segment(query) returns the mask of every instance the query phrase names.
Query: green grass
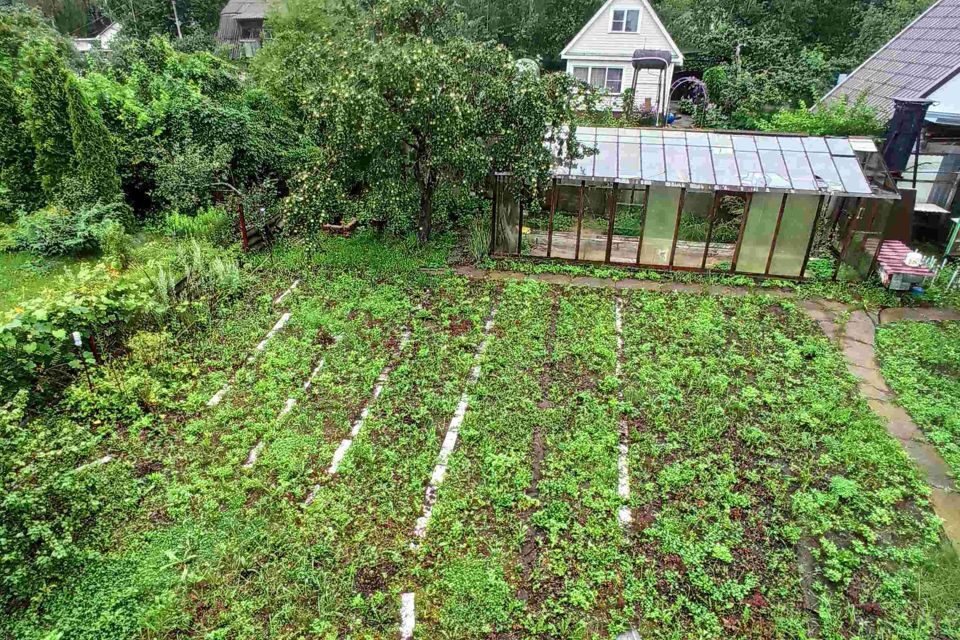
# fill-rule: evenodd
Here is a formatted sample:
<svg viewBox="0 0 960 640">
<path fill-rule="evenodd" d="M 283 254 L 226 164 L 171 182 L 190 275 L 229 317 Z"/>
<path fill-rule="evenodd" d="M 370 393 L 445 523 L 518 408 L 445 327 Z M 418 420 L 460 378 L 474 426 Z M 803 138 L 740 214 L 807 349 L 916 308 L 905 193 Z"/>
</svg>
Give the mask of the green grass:
<svg viewBox="0 0 960 640">
<path fill-rule="evenodd" d="M 12 603 L 0 623 L 0 633 L 19 638 L 396 638 L 401 593 L 417 593 L 417 638 L 604 638 L 634 627 L 646 638 L 957 637 L 959 563 L 942 548 L 923 485 L 904 454 L 860 396 L 836 349 L 794 305 L 758 295 L 740 299 L 640 292 L 623 295 L 623 375 L 618 379 L 614 292 L 557 288 L 538 282 L 477 282 L 419 271 L 443 253 L 362 237 L 278 250 L 246 264 L 244 295 L 226 303 L 199 330 L 142 333 L 94 376 L 92 393 L 81 379 L 57 404 L 32 417 L 38 427 L 50 421 L 74 421 L 92 431 L 117 461 L 96 470 L 123 489 L 76 537 L 90 554 L 29 601 Z M 499 310 L 461 432 L 422 545 L 410 547 L 429 478 L 482 339 L 484 320 L 495 306 Z M 621 420 L 629 426 L 632 527 L 618 524 L 618 445 Z M 252 364 L 245 358 L 282 313 L 271 302 L 296 276 L 302 285 L 287 301 L 291 322 Z M 370 410 L 336 477 L 325 474 L 334 451 L 366 407 Z M 205 402 L 227 380 L 232 388 L 220 406 L 209 410 Z M 382 396 L 368 405 L 378 375 L 391 368 Z M 301 386 L 322 357 L 325 363 L 308 392 Z M 257 442 L 264 444 L 252 469 L 242 465 Z M 283 421 L 276 419 L 287 397 L 298 401 Z M 408 329 L 412 339 L 401 352 L 400 337 Z M 302 501 L 316 487 L 312 505 Z"/>
<path fill-rule="evenodd" d="M 45 291 L 56 291 L 69 286 L 69 271 L 82 264 L 92 264 L 97 261 L 92 258 L 83 259 L 73 258 L 42 258 L 28 253 L 18 252 L 8 253 L 0 252 L 0 311 L 11 309 L 21 302 L 40 295 Z"/>
<path fill-rule="evenodd" d="M 947 322 L 939 324 L 915 322 L 900 322 L 880 327 L 877 332 L 876 342 L 878 355 L 884 377 L 897 396 L 897 400 L 908 412 L 938 449 L 950 466 L 955 477 L 960 477 L 960 322 Z"/>
</svg>

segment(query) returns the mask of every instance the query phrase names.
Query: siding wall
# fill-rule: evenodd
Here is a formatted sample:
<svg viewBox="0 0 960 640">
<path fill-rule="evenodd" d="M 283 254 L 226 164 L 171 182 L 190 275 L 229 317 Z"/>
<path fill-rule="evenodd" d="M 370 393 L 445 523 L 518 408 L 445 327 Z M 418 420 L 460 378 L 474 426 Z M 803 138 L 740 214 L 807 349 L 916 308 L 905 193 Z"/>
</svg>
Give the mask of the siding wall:
<svg viewBox="0 0 960 640">
<path fill-rule="evenodd" d="M 637 79 L 636 96 L 636 105 L 642 107 L 648 98 L 654 108 L 658 103 L 657 93 L 660 72 L 653 70 L 642 70 L 635 72 L 629 59 L 618 61 L 585 58 L 567 59 L 567 72 L 573 75 L 573 68 L 582 66 L 591 67 L 623 68 L 623 78 L 622 91 L 631 88 L 635 73 L 639 74 Z M 664 94 L 660 99 L 661 111 L 666 111 L 667 94 L 673 77 L 674 65 L 671 65 L 665 72 L 666 76 Z M 604 105 L 611 108 L 616 112 L 623 111 L 622 102 L 619 96 L 611 96 L 602 101 Z"/>
<path fill-rule="evenodd" d="M 657 25 L 656 21 L 643 2 L 613 2 L 603 13 L 575 43 L 573 47 L 567 52 L 567 56 L 592 57 L 603 57 L 607 56 L 630 57 L 635 49 L 648 49 L 671 50 L 671 45 Z M 610 28 L 613 9 L 640 9 L 640 25 L 637 33 L 611 33 Z"/>
</svg>

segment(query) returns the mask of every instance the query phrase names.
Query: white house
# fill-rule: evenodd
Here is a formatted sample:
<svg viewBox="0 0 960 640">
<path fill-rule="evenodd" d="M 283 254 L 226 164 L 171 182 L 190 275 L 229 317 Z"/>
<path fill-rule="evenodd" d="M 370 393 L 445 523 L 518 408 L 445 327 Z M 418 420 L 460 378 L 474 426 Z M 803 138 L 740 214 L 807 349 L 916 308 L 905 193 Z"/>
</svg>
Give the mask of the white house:
<svg viewBox="0 0 960 640">
<path fill-rule="evenodd" d="M 96 49 L 109 51 L 111 42 L 119 33 L 122 26 L 118 23 L 112 23 L 95 36 L 83 38 L 72 38 L 72 41 L 77 51 L 81 53 L 87 53 Z"/>
<path fill-rule="evenodd" d="M 611 95 L 606 102 L 617 112 L 624 110 L 620 95 L 636 83 L 636 104 L 641 107 L 647 106 L 665 115 L 669 106 L 669 91 L 675 68 L 685 62 L 682 53 L 647 0 L 608 0 L 561 52 L 561 58 L 566 61 L 567 71 L 579 79 L 604 89 Z M 635 52 L 638 60 L 635 66 Z"/>
</svg>

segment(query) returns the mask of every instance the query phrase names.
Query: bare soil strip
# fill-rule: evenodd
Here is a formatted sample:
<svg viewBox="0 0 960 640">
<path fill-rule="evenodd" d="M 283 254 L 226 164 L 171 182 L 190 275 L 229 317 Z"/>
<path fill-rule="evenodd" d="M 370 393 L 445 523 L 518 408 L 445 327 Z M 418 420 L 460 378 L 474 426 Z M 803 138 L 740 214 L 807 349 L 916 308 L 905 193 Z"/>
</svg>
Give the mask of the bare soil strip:
<svg viewBox="0 0 960 640">
<path fill-rule="evenodd" d="M 460 429 L 469 406 L 469 393 L 480 377 L 481 371 L 481 361 L 489 343 L 497 311 L 496 302 L 486 321 L 483 332 L 483 338 L 474 355 L 474 364 L 454 416 L 449 425 L 429 484 L 426 490 L 423 505 L 423 511 L 414 528 L 414 538 L 421 539 L 425 536 L 436 500 L 438 487 L 442 484 L 445 478 L 449 459 L 456 446 Z M 415 541 L 412 546 L 417 546 Z"/>
<path fill-rule="evenodd" d="M 283 314 L 274 326 L 257 346 L 254 351 L 246 360 L 244 364 L 248 365 L 253 363 L 259 354 L 263 352 L 270 341 L 276 334 L 284 328 L 291 318 L 291 313 L 288 312 Z M 235 370 L 230 382 L 225 383 L 221 389 L 214 394 L 207 403 L 208 408 L 217 407 L 229 391 L 232 382 L 236 377 L 237 373 Z"/>
</svg>

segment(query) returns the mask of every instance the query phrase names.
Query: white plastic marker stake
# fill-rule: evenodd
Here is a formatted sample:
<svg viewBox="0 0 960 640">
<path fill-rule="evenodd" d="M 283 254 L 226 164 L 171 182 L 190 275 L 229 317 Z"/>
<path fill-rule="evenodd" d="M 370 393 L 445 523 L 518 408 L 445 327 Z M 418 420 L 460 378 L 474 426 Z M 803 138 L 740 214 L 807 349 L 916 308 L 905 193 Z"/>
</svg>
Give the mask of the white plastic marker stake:
<svg viewBox="0 0 960 640">
<path fill-rule="evenodd" d="M 400 634 L 401 640 L 412 640 L 415 627 L 415 593 L 403 593 L 401 596 L 401 608 L 400 615 L 401 619 L 400 628 Z"/>
<path fill-rule="evenodd" d="M 455 413 L 448 427 L 438 458 L 425 494 L 422 516 L 418 518 L 414 531 L 415 538 L 422 539 L 425 535 L 437 497 L 438 488 L 444 481 L 450 456 L 456 447 L 460 429 L 464 420 L 469 404 L 469 393 L 472 387 L 478 382 L 481 371 L 481 359 L 488 346 L 497 311 L 495 307 L 486 322 L 484 329 L 483 338 L 474 355 L 474 364 Z M 416 548 L 418 543 L 414 542 L 411 547 Z"/>
<path fill-rule="evenodd" d="M 632 514 L 629 506 L 630 496 L 629 463 L 629 427 L 621 414 L 619 429 L 618 485 L 618 494 L 622 503 L 618 514 L 621 525 L 628 526 L 632 521 Z M 622 301 L 618 295 L 615 301 L 615 324 L 617 339 L 616 375 L 619 386 L 618 398 L 622 404 L 623 398 L 622 363 L 624 355 L 624 347 L 622 317 Z"/>
<path fill-rule="evenodd" d="M 298 288 L 300 281 L 299 279 L 296 279 L 290 287 L 274 300 L 274 305 L 280 305 L 283 301 L 285 299 Z"/>
<path fill-rule="evenodd" d="M 353 423 L 349 436 L 342 441 L 334 453 L 331 463 L 327 470 L 328 476 L 333 476 L 338 472 L 339 468 L 354 440 L 360 433 L 364 424 L 370 413 L 372 405 L 381 395 L 394 367 L 388 363 L 381 372 L 379 376 L 371 398 L 363 409 L 358 419 Z M 404 351 L 410 340 L 412 333 L 411 329 L 406 329 L 402 336 L 399 348 L 400 354 Z M 304 502 L 305 505 L 312 504 L 321 485 L 317 484 L 311 490 Z"/>
<path fill-rule="evenodd" d="M 261 440 L 252 448 L 243 467 L 246 468 L 252 468 L 256 462 L 265 445 L 264 441 Z M 303 391 L 308 391 L 311 387 L 314 380 L 324 366 L 326 357 L 324 356 L 312 372 L 310 376 L 303 386 Z M 297 403 L 296 398 L 288 398 L 283 407 L 278 415 L 277 420 L 280 421 L 290 413 Z M 341 341 L 342 336 L 336 336 L 334 339 L 334 347 Z"/>
<path fill-rule="evenodd" d="M 278 332 L 284 328 L 291 318 L 291 313 L 285 313 L 257 346 L 254 352 L 246 359 L 245 364 L 249 365 L 254 361 L 259 353 L 263 352 L 269 342 Z M 214 394 L 207 403 L 208 408 L 216 407 L 224 398 L 230 389 L 230 382 L 226 382 L 223 387 Z M 236 377 L 236 371 L 232 379 Z"/>
<path fill-rule="evenodd" d="M 108 454 L 94 461 L 87 463 L 76 468 L 74 472 L 81 472 L 91 468 L 102 466 L 108 464 L 114 460 L 114 456 Z"/>
</svg>

